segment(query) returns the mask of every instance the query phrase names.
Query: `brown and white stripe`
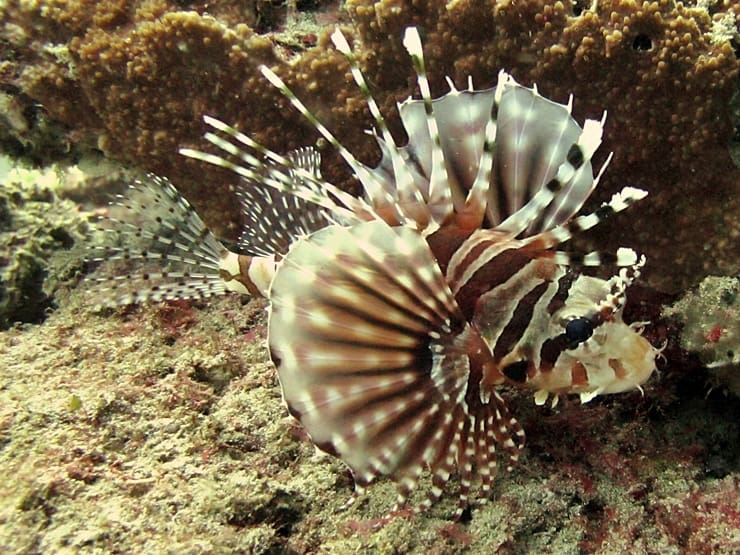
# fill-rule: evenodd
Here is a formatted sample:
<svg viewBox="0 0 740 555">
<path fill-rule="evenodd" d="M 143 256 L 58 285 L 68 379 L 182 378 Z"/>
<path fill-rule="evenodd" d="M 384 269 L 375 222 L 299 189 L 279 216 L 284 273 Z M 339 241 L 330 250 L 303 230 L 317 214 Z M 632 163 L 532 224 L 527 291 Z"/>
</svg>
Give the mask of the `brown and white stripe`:
<svg viewBox="0 0 740 555">
<path fill-rule="evenodd" d="M 643 191 L 627 187 L 593 214 L 572 218 L 595 187 L 604 168 L 594 177 L 589 160 L 600 143 L 604 120 L 588 120 L 582 129 L 570 115 L 570 107 L 550 102 L 502 72 L 496 88 L 484 91 L 454 89 L 440 99 L 430 99 L 418 34 L 411 28 L 403 39 L 416 68 L 422 100 L 408 100 L 398 108 L 410 142 L 399 149 L 393 141 L 346 40 L 336 32 L 332 39 L 349 60 L 351 72 L 365 97 L 383 139 L 381 164 L 371 169 L 357 161 L 270 69 L 262 72 L 345 158 L 363 186 L 370 209 L 356 216 L 367 223 L 328 227 L 296 242 L 279 266 L 272 284 L 269 341 L 289 411 L 301 421 L 317 445 L 341 458 L 353 471 L 358 492 L 379 475 L 389 475 L 399 483 L 399 502 L 405 502 L 425 467 L 432 471 L 433 487 L 423 508 L 436 499 L 454 470 L 460 474 L 459 513 L 477 476 L 483 497 L 488 496 L 496 466 L 497 444 L 516 462 L 525 436 L 496 389 L 505 382 L 537 388 L 539 401 L 549 393 L 576 392 L 587 398 L 616 376 L 613 362 L 573 355 L 595 334 L 608 346 L 610 330 L 619 330 L 612 342 L 629 346 L 644 339 L 622 323 L 619 314 L 628 277 L 618 286 L 602 280 L 586 294 L 572 288 L 583 283 L 568 266 L 596 266 L 606 260 L 617 266 L 635 266 L 638 256 L 625 248 L 613 256 L 596 253 L 570 255 L 553 248 L 645 195 Z"/>
</svg>

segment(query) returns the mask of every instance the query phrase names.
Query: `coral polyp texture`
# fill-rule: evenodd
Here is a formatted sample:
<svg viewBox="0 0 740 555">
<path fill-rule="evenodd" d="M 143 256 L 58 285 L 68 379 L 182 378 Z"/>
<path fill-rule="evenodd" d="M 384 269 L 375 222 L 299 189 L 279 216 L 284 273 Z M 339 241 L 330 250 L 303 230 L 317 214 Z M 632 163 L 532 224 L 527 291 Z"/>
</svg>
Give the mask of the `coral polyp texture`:
<svg viewBox="0 0 740 555">
<path fill-rule="evenodd" d="M 238 226 L 238 214 L 229 189 L 233 179 L 182 160 L 175 153 L 178 146 L 203 147 L 201 117 L 205 112 L 231 122 L 278 152 L 314 143 L 316 134 L 256 72 L 258 64 L 269 64 L 352 151 L 371 164 L 380 158 L 376 144 L 362 132 L 371 123 L 358 92 L 353 88 L 345 60 L 327 45 L 329 31 L 342 22 L 353 25 L 354 48 L 384 113 L 394 115 L 395 103 L 413 93 L 415 80 L 402 60 L 401 29 L 413 24 L 422 29 L 430 67 L 434 67 L 433 95 L 446 93 L 445 74 L 462 88 L 470 75 L 478 89 L 493 85 L 501 68 L 526 85 L 536 84 L 547 97 L 563 103 L 574 94 L 576 118 L 607 110 L 609 121 L 604 150 L 614 152 L 614 160 L 596 201 L 602 201 L 628 183 L 650 190 L 651 200 L 629 235 L 658 265 L 677 265 L 671 276 L 656 272 L 645 277 L 655 285 L 676 289 L 712 271 L 722 274 L 737 271 L 738 248 L 728 239 L 740 231 L 730 209 L 738 210 L 740 174 L 727 153 L 733 125 L 728 104 L 737 85 L 738 11 L 730 0 L 681 4 L 672 1 L 599 0 L 595 1 L 505 0 L 412 3 L 408 2 L 355 0 L 312 4 L 313 12 L 280 12 L 267 2 L 169 3 L 163 0 L 131 2 L 9 2 L 4 7 L 2 82 L 43 105 L 49 114 L 68 125 L 75 141 L 96 142 L 108 154 L 173 179 L 215 229 L 228 237 Z M 341 176 L 350 190 L 354 183 L 337 158 L 325 155 L 323 173 L 336 182 Z M 601 245 L 619 228 L 618 220 L 602 232 Z M 397 119 L 391 116 L 391 130 L 402 135 Z M 672 246 L 678 238 L 683 246 L 678 255 Z"/>
</svg>

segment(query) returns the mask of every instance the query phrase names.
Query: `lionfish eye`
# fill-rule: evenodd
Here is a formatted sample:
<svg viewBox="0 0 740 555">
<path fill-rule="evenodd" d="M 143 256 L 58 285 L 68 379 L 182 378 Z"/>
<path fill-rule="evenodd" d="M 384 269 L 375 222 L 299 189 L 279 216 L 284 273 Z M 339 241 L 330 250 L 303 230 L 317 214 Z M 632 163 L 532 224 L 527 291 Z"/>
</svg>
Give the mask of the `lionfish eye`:
<svg viewBox="0 0 740 555">
<path fill-rule="evenodd" d="M 525 383 L 527 376 L 527 372 L 529 365 L 528 361 L 523 360 L 508 364 L 502 370 L 504 375 L 516 383 Z"/>
<path fill-rule="evenodd" d="M 593 323 L 589 319 L 582 317 L 571 319 L 565 326 L 565 336 L 569 343 L 569 348 L 572 349 L 592 336 L 594 328 Z"/>
</svg>

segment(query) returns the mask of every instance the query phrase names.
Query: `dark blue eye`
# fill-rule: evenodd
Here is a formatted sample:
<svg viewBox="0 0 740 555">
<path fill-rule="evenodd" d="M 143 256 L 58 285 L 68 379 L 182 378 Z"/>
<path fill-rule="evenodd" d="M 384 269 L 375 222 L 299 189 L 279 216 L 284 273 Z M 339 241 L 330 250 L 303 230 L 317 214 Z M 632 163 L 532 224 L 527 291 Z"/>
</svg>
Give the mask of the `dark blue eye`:
<svg viewBox="0 0 740 555">
<path fill-rule="evenodd" d="M 565 327 L 565 336 L 569 343 L 569 348 L 574 348 L 579 344 L 590 338 L 593 333 L 593 323 L 587 318 L 580 317 L 570 320 Z"/>
</svg>

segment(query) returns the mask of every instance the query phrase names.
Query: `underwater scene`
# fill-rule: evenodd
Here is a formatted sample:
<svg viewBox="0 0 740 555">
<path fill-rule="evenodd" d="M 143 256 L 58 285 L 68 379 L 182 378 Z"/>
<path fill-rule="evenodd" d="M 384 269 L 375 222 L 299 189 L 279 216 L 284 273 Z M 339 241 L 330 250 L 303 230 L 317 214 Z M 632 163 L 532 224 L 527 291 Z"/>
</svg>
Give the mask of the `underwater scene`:
<svg viewBox="0 0 740 555">
<path fill-rule="evenodd" d="M 182 0 L 0 0 L 0 553 L 347 554 L 740 554 L 740 3 L 736 0 L 264 0 L 193 2 Z"/>
</svg>

